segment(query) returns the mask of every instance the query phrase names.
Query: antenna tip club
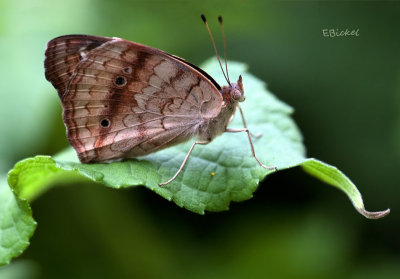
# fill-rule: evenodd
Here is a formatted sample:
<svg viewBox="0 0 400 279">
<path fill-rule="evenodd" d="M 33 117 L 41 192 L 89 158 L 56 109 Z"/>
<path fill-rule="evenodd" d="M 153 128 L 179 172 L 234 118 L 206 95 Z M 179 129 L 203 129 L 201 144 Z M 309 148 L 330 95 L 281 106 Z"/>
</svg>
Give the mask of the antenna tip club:
<svg viewBox="0 0 400 279">
<path fill-rule="evenodd" d="M 222 25 L 223 20 L 221 15 L 219 15 L 218 18 L 219 23 L 221 23 Z"/>
<path fill-rule="evenodd" d="M 204 14 L 201 14 L 201 17 L 204 23 L 206 23 L 206 19 Z"/>
</svg>

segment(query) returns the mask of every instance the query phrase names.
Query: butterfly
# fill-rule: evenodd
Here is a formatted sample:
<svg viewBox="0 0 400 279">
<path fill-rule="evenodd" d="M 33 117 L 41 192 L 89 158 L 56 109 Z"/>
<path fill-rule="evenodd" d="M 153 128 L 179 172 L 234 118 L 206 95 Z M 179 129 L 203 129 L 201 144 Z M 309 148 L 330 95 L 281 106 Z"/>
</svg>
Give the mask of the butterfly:
<svg viewBox="0 0 400 279">
<path fill-rule="evenodd" d="M 46 79 L 51 82 L 57 91 L 63 107 L 63 120 L 66 127 L 68 139 L 82 163 L 93 163 L 108 162 L 119 159 L 143 156 L 180 143 L 195 139 L 179 169 L 173 177 L 159 186 L 166 185 L 175 179 L 182 170 L 195 146 L 208 144 L 217 136 L 226 132 L 232 133 L 246 132 L 250 143 L 252 154 L 262 168 L 269 169 L 277 168 L 264 166 L 255 155 L 252 139 L 239 104 L 245 100 L 243 81 L 240 75 L 236 83 L 230 83 L 225 53 L 226 75 L 221 64 L 214 40 L 204 15 L 201 16 L 209 33 L 223 73 L 229 85 L 222 87 L 209 75 L 203 70 L 181 58 L 158 49 L 122 39 L 85 35 L 68 35 L 55 38 L 47 43 L 44 66 Z M 244 125 L 243 129 L 231 129 L 227 128 L 238 107 Z M 222 17 L 218 18 L 223 32 Z M 224 33 L 224 46 L 226 51 L 225 37 Z"/>
</svg>

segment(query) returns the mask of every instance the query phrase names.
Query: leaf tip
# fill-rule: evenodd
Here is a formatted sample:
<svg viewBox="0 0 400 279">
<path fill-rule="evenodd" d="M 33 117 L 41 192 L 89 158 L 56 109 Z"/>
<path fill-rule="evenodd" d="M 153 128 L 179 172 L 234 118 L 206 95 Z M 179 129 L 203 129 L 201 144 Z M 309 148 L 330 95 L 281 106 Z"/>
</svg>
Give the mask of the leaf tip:
<svg viewBox="0 0 400 279">
<path fill-rule="evenodd" d="M 365 217 L 369 219 L 379 219 L 389 214 L 390 213 L 390 209 L 389 208 L 383 211 L 371 212 L 368 211 L 363 208 L 359 208 L 358 210 L 360 214 L 361 214 Z"/>
</svg>

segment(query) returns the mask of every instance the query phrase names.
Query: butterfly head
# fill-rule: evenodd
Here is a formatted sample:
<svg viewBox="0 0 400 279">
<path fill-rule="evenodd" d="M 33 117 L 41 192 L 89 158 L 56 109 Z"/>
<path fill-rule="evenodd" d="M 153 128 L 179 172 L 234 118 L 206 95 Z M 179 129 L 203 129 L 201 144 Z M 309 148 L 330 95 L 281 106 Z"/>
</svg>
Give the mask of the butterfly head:
<svg viewBox="0 0 400 279">
<path fill-rule="evenodd" d="M 238 102 L 242 102 L 245 100 L 244 89 L 242 80 L 242 76 L 240 75 L 238 80 L 237 83 L 231 83 L 230 88 L 230 96 L 233 100 Z"/>
</svg>

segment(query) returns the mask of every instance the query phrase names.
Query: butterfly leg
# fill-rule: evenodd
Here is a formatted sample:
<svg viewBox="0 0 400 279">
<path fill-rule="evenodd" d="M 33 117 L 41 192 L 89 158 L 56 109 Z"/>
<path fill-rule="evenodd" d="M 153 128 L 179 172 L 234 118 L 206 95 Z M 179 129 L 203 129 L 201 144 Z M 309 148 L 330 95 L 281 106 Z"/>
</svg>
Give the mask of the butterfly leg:
<svg viewBox="0 0 400 279">
<path fill-rule="evenodd" d="M 247 124 L 244 117 L 244 114 L 241 107 L 239 103 L 237 103 L 237 108 L 238 106 L 241 117 L 244 128 L 247 128 Z M 255 134 L 251 133 L 251 137 L 252 136 L 256 138 L 260 138 L 262 135 L 261 133 Z"/>
<path fill-rule="evenodd" d="M 168 184 L 174 180 L 177 177 L 184 167 L 194 148 L 197 144 L 201 144 L 204 145 L 209 143 L 209 141 L 197 141 L 195 142 L 194 142 L 186 156 L 179 169 L 172 178 L 171 178 L 167 181 L 163 183 L 160 183 L 159 186 L 163 186 Z"/>
<path fill-rule="evenodd" d="M 254 157 L 261 167 L 262 167 L 269 170 L 273 170 L 277 171 L 278 170 L 277 167 L 269 167 L 262 164 L 259 160 L 255 154 L 255 152 L 253 144 L 251 137 L 250 130 L 249 132 L 248 128 L 243 128 L 241 129 L 226 129 L 225 133 L 226 132 L 234 133 L 241 132 L 246 132 L 248 136 L 249 142 L 250 144 L 253 157 Z"/>
</svg>

